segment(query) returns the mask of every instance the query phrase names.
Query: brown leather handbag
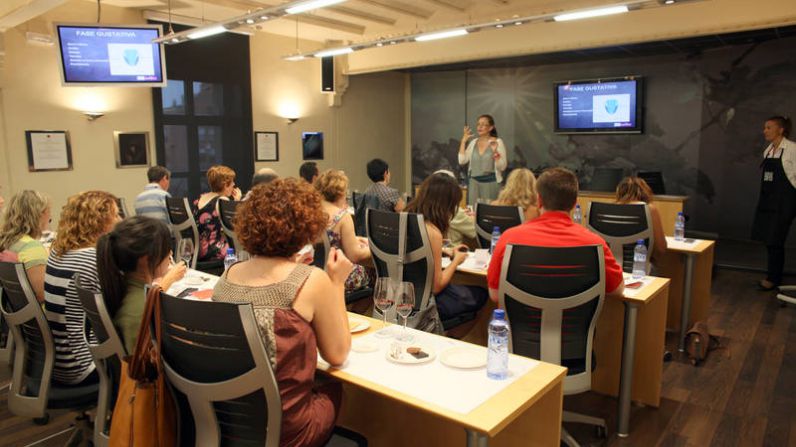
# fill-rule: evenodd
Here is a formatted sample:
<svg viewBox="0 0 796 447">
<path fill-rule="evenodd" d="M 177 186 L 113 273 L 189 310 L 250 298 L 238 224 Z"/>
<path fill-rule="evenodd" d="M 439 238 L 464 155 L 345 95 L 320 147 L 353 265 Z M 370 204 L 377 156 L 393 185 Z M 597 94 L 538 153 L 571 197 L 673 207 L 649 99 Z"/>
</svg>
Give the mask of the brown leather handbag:
<svg viewBox="0 0 796 447">
<path fill-rule="evenodd" d="M 696 366 L 705 360 L 710 351 L 718 348 L 720 344 L 718 338 L 709 334 L 707 324 L 703 321 L 697 321 L 685 335 L 685 344 L 686 352 L 692 365 Z"/>
<path fill-rule="evenodd" d="M 172 397 L 167 387 L 160 354 L 161 343 L 160 286 L 153 286 L 147 293 L 145 309 L 138 335 L 135 351 L 122 362 L 121 381 L 111 423 L 110 447 L 132 447 L 136 446 L 169 447 L 176 446 L 176 411 Z M 155 328 L 155 339 L 151 341 L 150 328 L 153 321 Z"/>
</svg>

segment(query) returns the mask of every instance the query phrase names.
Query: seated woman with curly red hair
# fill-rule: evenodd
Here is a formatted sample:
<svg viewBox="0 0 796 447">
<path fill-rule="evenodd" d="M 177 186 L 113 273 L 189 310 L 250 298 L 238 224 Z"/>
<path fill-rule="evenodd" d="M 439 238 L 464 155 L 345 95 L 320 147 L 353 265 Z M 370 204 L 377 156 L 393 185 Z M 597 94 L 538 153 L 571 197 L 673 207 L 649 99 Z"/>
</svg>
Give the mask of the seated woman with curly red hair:
<svg viewBox="0 0 796 447">
<path fill-rule="evenodd" d="M 312 186 L 301 180 L 287 178 L 254 187 L 248 200 L 240 205 L 234 222 L 241 244 L 253 256 L 249 260 L 234 264 L 222 276 L 215 287 L 213 299 L 219 301 L 253 304 L 259 327 L 268 348 L 267 353 L 279 387 L 283 412 L 280 446 L 320 446 L 331 434 L 340 404 L 342 390 L 339 383 L 330 383 L 314 389 L 313 383 L 318 353 L 331 364 L 340 365 L 347 359 L 351 343 L 344 297 L 344 284 L 353 266 L 340 250 L 331 248 L 326 265 L 326 272 L 311 266 L 293 262 L 292 257 L 305 245 L 311 243 L 327 223 L 327 217 L 321 208 L 321 196 Z"/>
</svg>

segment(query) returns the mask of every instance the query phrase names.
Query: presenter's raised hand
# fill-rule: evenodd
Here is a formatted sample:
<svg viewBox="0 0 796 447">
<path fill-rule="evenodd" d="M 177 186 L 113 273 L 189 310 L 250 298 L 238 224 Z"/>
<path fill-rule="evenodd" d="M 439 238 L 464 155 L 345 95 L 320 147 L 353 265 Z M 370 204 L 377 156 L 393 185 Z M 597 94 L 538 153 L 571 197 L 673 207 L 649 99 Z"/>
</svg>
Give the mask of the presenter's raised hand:
<svg viewBox="0 0 796 447">
<path fill-rule="evenodd" d="M 463 135 L 462 139 L 463 141 L 467 141 L 473 137 L 472 131 L 471 130 L 469 126 L 465 125 L 463 131 Z"/>
</svg>

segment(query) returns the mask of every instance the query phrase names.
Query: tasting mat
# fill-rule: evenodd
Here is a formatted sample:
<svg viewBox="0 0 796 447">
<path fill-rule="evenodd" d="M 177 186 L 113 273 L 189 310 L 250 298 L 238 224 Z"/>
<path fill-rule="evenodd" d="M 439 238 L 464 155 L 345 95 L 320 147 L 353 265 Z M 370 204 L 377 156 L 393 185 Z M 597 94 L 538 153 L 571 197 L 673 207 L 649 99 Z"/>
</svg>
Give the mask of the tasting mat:
<svg viewBox="0 0 796 447">
<path fill-rule="evenodd" d="M 407 328 L 416 337 L 410 346 L 430 347 L 436 351 L 436 357 L 433 361 L 422 364 L 398 364 L 386 359 L 386 354 L 394 340 L 377 338 L 374 333 L 355 338 L 353 343 L 376 343 L 379 347 L 376 351 L 367 353 L 351 352 L 345 364 L 337 369 L 354 376 L 404 394 L 421 401 L 436 405 L 450 411 L 462 414 L 469 413 L 538 365 L 538 361 L 528 358 L 513 355 L 509 356 L 509 377 L 504 380 L 492 380 L 487 377 L 485 367 L 470 370 L 453 368 L 443 365 L 440 361 L 440 354 L 449 348 L 460 346 L 482 351 L 486 357 L 487 348 Z M 318 357 L 319 369 L 329 369 L 330 365 Z M 399 326 L 393 326 L 393 330 L 401 330 Z"/>
</svg>

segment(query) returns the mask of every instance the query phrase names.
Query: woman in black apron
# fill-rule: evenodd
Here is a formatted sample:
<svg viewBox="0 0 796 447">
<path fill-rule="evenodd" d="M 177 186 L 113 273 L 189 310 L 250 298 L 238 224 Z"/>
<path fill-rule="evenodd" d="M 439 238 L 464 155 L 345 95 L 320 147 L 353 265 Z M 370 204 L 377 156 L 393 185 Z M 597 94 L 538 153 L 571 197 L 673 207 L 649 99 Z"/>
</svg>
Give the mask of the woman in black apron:
<svg viewBox="0 0 796 447">
<path fill-rule="evenodd" d="M 791 129 L 791 121 L 787 118 L 779 116 L 767 119 L 764 129 L 764 137 L 771 144 L 766 148 L 761 166 L 762 170 L 760 194 L 752 229 L 752 239 L 766 243 L 768 258 L 767 278 L 760 281 L 759 285 L 762 290 L 771 290 L 781 285 L 784 266 L 785 254 L 784 244 L 793 220 L 796 215 L 796 143 L 787 139 Z"/>
</svg>

